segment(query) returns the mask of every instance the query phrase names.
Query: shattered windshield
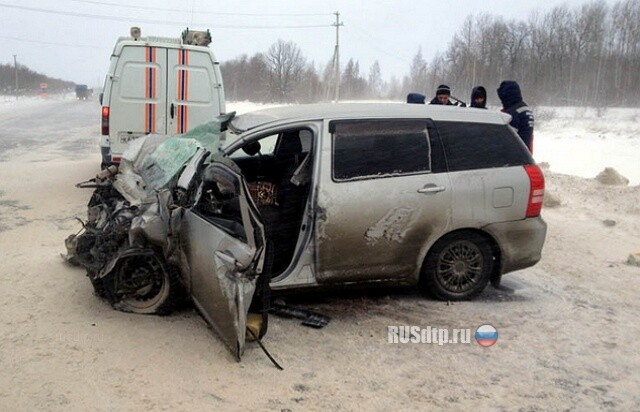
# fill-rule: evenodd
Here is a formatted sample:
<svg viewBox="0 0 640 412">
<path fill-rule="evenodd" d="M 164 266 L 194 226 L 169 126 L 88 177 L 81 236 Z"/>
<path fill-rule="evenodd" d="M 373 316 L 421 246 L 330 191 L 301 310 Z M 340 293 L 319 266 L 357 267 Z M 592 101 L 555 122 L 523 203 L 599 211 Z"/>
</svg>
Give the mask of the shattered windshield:
<svg viewBox="0 0 640 412">
<path fill-rule="evenodd" d="M 166 186 L 177 177 L 182 168 L 195 154 L 199 148 L 203 148 L 212 153 L 217 154 L 224 139 L 220 121 L 216 119 L 193 129 L 184 135 L 174 136 L 148 135 L 138 140 L 125 151 L 120 168 L 119 183 L 115 186 L 122 194 L 127 193 L 126 199 L 134 204 L 138 203 L 147 195 Z M 143 193 L 132 188 L 140 186 L 135 184 L 135 174 L 139 174 L 145 184 Z"/>
</svg>

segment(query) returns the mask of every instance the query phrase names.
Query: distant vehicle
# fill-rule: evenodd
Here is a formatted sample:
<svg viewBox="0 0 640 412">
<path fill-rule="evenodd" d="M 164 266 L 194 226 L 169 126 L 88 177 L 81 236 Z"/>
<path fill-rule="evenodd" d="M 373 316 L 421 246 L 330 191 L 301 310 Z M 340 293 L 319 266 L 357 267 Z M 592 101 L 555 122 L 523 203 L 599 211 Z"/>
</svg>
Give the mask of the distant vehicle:
<svg viewBox="0 0 640 412">
<path fill-rule="evenodd" d="M 87 100 L 90 96 L 90 90 L 87 85 L 81 84 L 75 86 L 76 99 L 79 100 Z"/>
<path fill-rule="evenodd" d="M 101 117 L 101 146 L 103 166 L 118 163 L 129 142 L 149 133 L 172 135 L 185 133 L 194 127 L 212 120 L 225 112 L 225 100 L 219 64 L 208 45 L 212 41 L 209 32 L 185 30 L 180 38 L 141 37 L 140 29 L 133 27 L 130 36 L 119 38 L 111 55 L 111 60 L 100 101 L 102 106 Z"/>
<path fill-rule="evenodd" d="M 85 267 L 97 293 L 107 297 L 116 309 L 141 313 L 166 313 L 181 290 L 185 290 L 203 315 L 239 359 L 245 344 L 245 328 L 259 316 L 252 334 L 262 336 L 266 332 L 269 291 L 340 287 L 358 284 L 379 285 L 418 285 L 442 300 L 467 300 L 479 295 L 490 281 L 497 286 L 503 274 L 535 265 L 540 259 L 547 226 L 540 215 L 544 196 L 544 176 L 522 141 L 509 125 L 510 116 L 499 112 L 443 106 L 388 104 L 325 104 L 272 108 L 219 120 L 219 131 L 228 127 L 224 150 L 199 148 L 190 138 L 144 140 L 135 159 L 128 159 L 117 175 L 96 181 L 84 234 L 68 238 L 70 255 Z"/>
</svg>

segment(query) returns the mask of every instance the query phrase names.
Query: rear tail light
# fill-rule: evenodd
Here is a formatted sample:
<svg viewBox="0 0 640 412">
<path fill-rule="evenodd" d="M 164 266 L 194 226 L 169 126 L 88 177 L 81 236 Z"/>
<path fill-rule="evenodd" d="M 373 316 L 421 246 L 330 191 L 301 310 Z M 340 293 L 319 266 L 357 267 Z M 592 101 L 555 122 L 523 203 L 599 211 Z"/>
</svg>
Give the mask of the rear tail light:
<svg viewBox="0 0 640 412">
<path fill-rule="evenodd" d="M 545 187 L 544 176 L 540 168 L 536 165 L 526 165 L 524 167 L 530 182 L 530 190 L 526 214 L 526 218 L 539 216 L 542 208 Z"/>
<path fill-rule="evenodd" d="M 104 106 L 102 107 L 101 116 L 101 134 L 104 135 L 109 135 L 109 113 L 110 111 L 108 106 Z"/>
</svg>

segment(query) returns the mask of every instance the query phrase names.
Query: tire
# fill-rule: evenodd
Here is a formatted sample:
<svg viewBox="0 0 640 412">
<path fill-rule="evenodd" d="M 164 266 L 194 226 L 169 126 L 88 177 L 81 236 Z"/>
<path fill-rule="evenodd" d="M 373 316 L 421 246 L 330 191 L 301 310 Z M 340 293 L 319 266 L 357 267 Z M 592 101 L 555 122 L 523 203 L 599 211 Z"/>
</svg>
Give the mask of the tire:
<svg viewBox="0 0 640 412">
<path fill-rule="evenodd" d="M 436 242 L 427 255 L 422 269 L 421 280 L 426 291 L 437 299 L 453 301 L 468 300 L 473 298 L 482 292 L 490 280 L 494 265 L 494 258 L 491 246 L 487 238 L 472 232 L 458 232 L 446 236 Z"/>
<path fill-rule="evenodd" d="M 107 297 L 114 309 L 126 312 L 141 314 L 168 315 L 178 305 L 183 295 L 177 269 L 165 264 L 155 256 L 142 255 L 126 257 L 111 274 L 103 279 L 103 286 Z"/>
</svg>

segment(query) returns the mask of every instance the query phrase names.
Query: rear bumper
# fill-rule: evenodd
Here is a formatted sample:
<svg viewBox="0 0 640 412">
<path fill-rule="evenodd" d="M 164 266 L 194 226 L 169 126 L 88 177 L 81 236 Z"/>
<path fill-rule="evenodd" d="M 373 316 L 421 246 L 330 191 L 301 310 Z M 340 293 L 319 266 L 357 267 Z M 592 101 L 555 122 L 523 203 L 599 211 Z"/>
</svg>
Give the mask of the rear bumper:
<svg viewBox="0 0 640 412">
<path fill-rule="evenodd" d="M 502 257 L 501 262 L 501 273 L 503 274 L 535 265 L 541 258 L 541 253 L 544 243 L 546 237 L 547 225 L 541 217 L 535 217 L 518 221 L 506 222 L 491 224 L 483 228 L 494 237 L 500 248 Z"/>
</svg>

